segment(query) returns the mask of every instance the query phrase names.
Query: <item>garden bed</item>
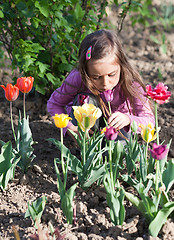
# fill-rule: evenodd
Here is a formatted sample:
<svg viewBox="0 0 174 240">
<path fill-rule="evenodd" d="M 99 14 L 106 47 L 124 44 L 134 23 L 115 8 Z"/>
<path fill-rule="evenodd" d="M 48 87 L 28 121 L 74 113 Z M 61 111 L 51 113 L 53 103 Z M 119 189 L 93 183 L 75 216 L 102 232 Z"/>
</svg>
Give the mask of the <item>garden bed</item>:
<svg viewBox="0 0 174 240">
<path fill-rule="evenodd" d="M 27 99 L 26 106 L 27 113 L 30 117 L 30 125 L 33 135 L 33 139 L 38 143 L 34 145 L 34 152 L 36 156 L 31 167 L 23 177 L 19 169 L 17 169 L 15 179 L 9 183 L 6 191 L 0 191 L 0 239 L 6 240 L 14 238 L 12 226 L 15 225 L 20 235 L 21 239 L 28 239 L 30 235 L 35 233 L 36 231 L 31 220 L 24 217 L 27 207 L 27 202 L 31 202 L 44 195 L 48 198 L 42 218 L 41 226 L 46 230 L 50 222 L 62 232 L 66 233 L 65 239 L 83 239 L 96 240 L 105 239 L 109 240 L 114 239 L 138 239 L 174 239 L 174 221 L 170 218 L 163 227 L 157 238 L 150 237 L 148 233 L 148 227 L 144 218 L 129 202 L 125 201 L 126 213 L 126 218 L 123 226 L 113 226 L 110 220 L 109 209 L 106 202 L 106 194 L 103 186 L 98 187 L 94 184 L 91 188 L 85 191 L 78 187 L 76 191 L 75 201 L 77 213 L 76 222 L 71 225 L 67 224 L 62 212 L 60 204 L 60 199 L 56 184 L 57 177 L 54 168 L 54 158 L 61 155 L 57 148 L 45 139 L 52 138 L 60 139 L 60 133 L 53 123 L 46 109 L 46 98 L 36 94 L 34 95 L 30 94 Z M 169 41 L 167 54 L 163 54 L 156 44 L 149 40 L 149 34 L 152 34 L 153 28 L 150 27 L 144 31 L 132 31 L 126 25 L 124 30 L 120 36 L 121 40 L 128 55 L 136 66 L 143 77 L 145 84 L 150 84 L 154 86 L 159 82 L 158 73 L 159 68 L 163 77 L 161 81 L 168 86 L 172 94 L 170 101 L 166 104 L 160 106 L 158 111 L 159 117 L 159 125 L 161 126 L 160 139 L 168 143 L 174 134 L 174 89 L 173 82 L 174 72 L 173 68 L 174 62 L 174 48 L 172 44 L 174 41 L 174 33 L 169 33 L 165 35 Z M 3 89 L 0 89 L 0 100 L 1 104 L 0 111 L 0 140 L 7 141 L 12 139 L 12 134 L 9 115 L 9 102 L 6 101 Z M 6 65 L 0 72 L 0 80 L 1 84 L 6 84 L 11 82 L 12 74 L 8 67 L 8 61 Z M 17 125 L 19 108 L 22 110 L 22 96 L 13 104 L 13 114 L 15 126 Z M 64 143 L 70 149 L 73 154 L 78 155 L 79 151 L 70 138 L 65 138 Z M 169 154 L 169 158 L 174 158 L 174 142 L 172 142 Z M 174 202 L 174 188 L 170 193 L 170 199 Z M 70 175 L 71 183 L 76 180 L 76 176 Z"/>
</svg>

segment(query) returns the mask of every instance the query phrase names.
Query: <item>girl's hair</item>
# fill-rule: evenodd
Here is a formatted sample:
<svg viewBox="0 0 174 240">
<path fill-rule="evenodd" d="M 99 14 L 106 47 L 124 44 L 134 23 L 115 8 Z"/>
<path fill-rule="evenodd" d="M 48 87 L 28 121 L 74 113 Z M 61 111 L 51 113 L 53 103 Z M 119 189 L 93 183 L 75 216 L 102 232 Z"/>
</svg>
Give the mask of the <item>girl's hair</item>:
<svg viewBox="0 0 174 240">
<path fill-rule="evenodd" d="M 93 94 L 97 96 L 104 114 L 105 116 L 108 115 L 108 111 L 104 103 L 100 97 L 100 93 L 98 89 L 94 85 L 92 81 L 88 75 L 87 68 L 87 64 L 90 60 L 86 60 L 86 53 L 89 47 L 92 46 L 91 53 L 91 59 L 94 60 L 99 60 L 108 56 L 114 53 L 116 62 L 119 64 L 121 69 L 120 74 L 120 78 L 119 82 L 125 98 L 126 103 L 128 99 L 135 115 L 134 102 L 134 98 L 137 97 L 142 99 L 141 95 L 140 95 L 132 82 L 138 82 L 142 87 L 145 91 L 145 86 L 138 71 L 131 65 L 129 61 L 124 52 L 120 42 L 115 32 L 111 30 L 99 30 L 86 36 L 83 40 L 80 47 L 79 52 L 79 58 L 78 69 L 80 72 L 82 79 L 84 83 Z"/>
</svg>

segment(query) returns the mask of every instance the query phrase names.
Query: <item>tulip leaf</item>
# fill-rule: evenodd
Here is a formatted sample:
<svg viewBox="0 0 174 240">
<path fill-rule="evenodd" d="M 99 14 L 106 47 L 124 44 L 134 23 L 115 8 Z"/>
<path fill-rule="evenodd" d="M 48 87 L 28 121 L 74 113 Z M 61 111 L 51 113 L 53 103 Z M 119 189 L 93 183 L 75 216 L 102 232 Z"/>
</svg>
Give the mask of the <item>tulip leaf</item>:
<svg viewBox="0 0 174 240">
<path fill-rule="evenodd" d="M 147 161 L 145 157 L 145 153 L 143 152 L 146 150 L 142 150 L 140 146 L 139 148 L 140 154 L 140 175 L 143 182 L 144 182 L 146 181 L 147 169 L 146 165 L 147 166 L 146 160 Z"/>
<path fill-rule="evenodd" d="M 168 216 L 174 211 L 174 202 L 169 202 L 165 204 L 161 210 L 160 209 L 156 216 L 151 222 L 149 226 L 149 232 L 153 237 L 157 237 L 158 234 L 163 225 L 167 220 Z"/>
<path fill-rule="evenodd" d="M 87 151 L 86 154 L 86 160 L 89 156 L 89 155 L 95 151 L 97 146 L 102 140 L 104 135 L 100 134 L 90 146 Z"/>
<path fill-rule="evenodd" d="M 111 180 L 109 172 L 106 173 L 104 180 L 104 184 L 107 194 L 106 198 L 107 202 L 108 205 L 110 209 L 110 213 L 111 221 L 116 225 L 122 225 L 125 218 L 125 211 L 124 204 L 123 204 L 125 193 L 124 195 L 124 190 L 121 188 L 117 188 L 117 190 L 113 189 L 112 190 L 111 183 L 112 180 Z"/>
<path fill-rule="evenodd" d="M 105 152 L 105 149 L 103 149 L 97 152 L 93 152 L 95 153 L 90 154 L 86 160 L 86 162 L 84 166 L 83 167 L 83 174 L 86 175 L 87 171 L 89 175 L 91 170 L 92 169 L 94 168 L 97 161 L 97 160 L 101 158 L 103 153 Z M 100 165 L 103 166 L 103 165 L 104 164 Z"/>
<path fill-rule="evenodd" d="M 29 125 L 29 115 L 26 120 L 26 118 L 23 118 L 22 121 L 19 114 L 18 126 L 17 135 L 17 139 L 16 143 L 17 147 L 17 156 L 21 157 L 20 161 L 18 163 L 19 166 L 22 170 L 25 173 L 33 160 L 35 157 L 35 155 L 33 153 L 34 149 L 32 147 L 33 144 L 35 143 L 32 138 L 32 134 Z"/>
<path fill-rule="evenodd" d="M 60 160 L 58 159 L 54 159 L 54 164 L 56 172 L 57 178 L 57 186 L 61 199 L 63 197 L 65 193 L 64 184 L 63 184 L 61 179 L 59 170 L 56 163 L 58 161 L 56 160 Z"/>
<path fill-rule="evenodd" d="M 165 170 L 162 175 L 163 182 L 165 185 L 166 189 L 166 193 L 167 193 L 174 183 L 174 159 L 173 159 L 169 160 L 169 161 L 167 165 L 167 168 Z"/>
<path fill-rule="evenodd" d="M 65 158 L 69 158 L 69 166 L 68 166 L 70 170 L 74 172 L 76 174 L 77 174 L 79 181 L 80 181 L 80 183 L 83 178 L 82 174 L 83 172 L 83 168 L 81 162 L 77 157 L 72 154 L 71 153 L 69 149 L 64 145 L 62 147 L 63 155 Z M 49 141 L 56 145 L 58 148 L 59 149 L 61 150 L 61 142 L 53 138 L 50 138 L 46 140 Z"/>
<path fill-rule="evenodd" d="M 163 173 L 165 165 L 165 164 L 167 161 L 167 154 L 164 159 L 160 160 L 159 163 L 161 173 Z M 167 149 L 170 149 L 170 144 L 171 146 L 172 138 L 167 145 Z"/>
<path fill-rule="evenodd" d="M 75 194 L 75 190 L 77 186 L 78 183 L 76 183 L 70 187 L 64 194 L 64 196 L 62 196 L 61 200 L 61 204 L 62 210 L 64 214 L 66 217 L 68 223 L 72 224 L 73 216 L 73 199 Z"/>
<path fill-rule="evenodd" d="M 8 183 L 13 177 L 14 179 L 15 169 L 15 168 L 20 159 L 14 155 L 12 151 L 13 151 L 11 142 L 9 141 L 3 145 L 1 149 L 0 160 L 0 186 L 2 189 L 6 189 Z"/>
<path fill-rule="evenodd" d="M 87 179 L 81 184 L 81 187 L 84 189 L 86 189 L 92 185 L 92 184 L 103 176 L 105 172 L 105 165 L 101 165 L 103 166 L 97 166 L 93 169 L 91 170 L 90 174 L 89 174 Z"/>
<path fill-rule="evenodd" d="M 28 208 L 25 214 L 25 218 L 30 217 L 31 217 L 34 223 L 35 228 L 37 229 L 43 212 L 44 210 L 47 199 L 45 196 L 41 196 L 43 197 L 37 199 L 33 202 L 32 202 L 31 206 L 28 202 Z"/>
</svg>

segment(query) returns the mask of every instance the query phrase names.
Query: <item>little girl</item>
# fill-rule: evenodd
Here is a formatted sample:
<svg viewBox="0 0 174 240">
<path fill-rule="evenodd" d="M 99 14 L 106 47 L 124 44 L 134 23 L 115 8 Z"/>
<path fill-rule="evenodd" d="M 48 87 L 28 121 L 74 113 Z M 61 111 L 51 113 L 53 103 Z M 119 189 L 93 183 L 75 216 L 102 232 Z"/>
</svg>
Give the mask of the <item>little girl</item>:
<svg viewBox="0 0 174 240">
<path fill-rule="evenodd" d="M 52 94 L 47 104 L 48 111 L 52 117 L 55 113 L 59 114 L 64 113 L 72 114 L 72 107 L 74 104 L 74 98 L 80 101 L 76 104 L 82 104 L 88 100 L 88 103 L 93 103 L 101 108 L 104 116 L 107 119 L 108 125 L 120 130 L 126 136 L 129 134 L 131 123 L 135 120 L 137 124 L 141 123 L 145 125 L 149 123 L 149 122 L 154 123 L 154 116 L 148 99 L 144 96 L 145 92 L 145 87 L 138 72 L 134 69 L 126 56 L 120 43 L 114 31 L 108 30 L 100 30 L 86 36 L 81 44 L 79 52 L 79 61 L 77 69 L 72 70 L 72 71 L 65 80 L 60 88 L 56 89 Z M 110 102 L 112 113 L 110 116 L 108 109 L 108 104 L 103 99 L 103 93 L 108 90 L 112 90 L 113 100 Z M 70 129 L 77 133 L 78 132 L 76 123 L 69 122 L 67 129 Z M 104 127 L 101 120 L 100 122 L 98 128 Z"/>
</svg>

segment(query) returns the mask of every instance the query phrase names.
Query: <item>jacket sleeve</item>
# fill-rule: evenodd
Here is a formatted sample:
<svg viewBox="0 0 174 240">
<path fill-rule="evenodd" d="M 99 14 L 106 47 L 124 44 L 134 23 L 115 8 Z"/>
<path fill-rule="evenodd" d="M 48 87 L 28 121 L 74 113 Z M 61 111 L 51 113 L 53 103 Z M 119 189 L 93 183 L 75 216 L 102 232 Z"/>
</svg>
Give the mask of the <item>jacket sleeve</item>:
<svg viewBox="0 0 174 240">
<path fill-rule="evenodd" d="M 56 89 L 52 94 L 49 99 L 47 103 L 47 109 L 51 116 L 53 116 L 56 114 L 60 114 L 62 113 L 69 114 L 72 108 L 72 106 L 74 98 L 77 94 L 82 84 L 82 82 L 80 74 L 77 70 L 73 70 L 68 76 L 62 84 L 61 87 Z M 71 122 L 69 122 L 68 126 L 72 125 L 71 124 Z"/>
</svg>

